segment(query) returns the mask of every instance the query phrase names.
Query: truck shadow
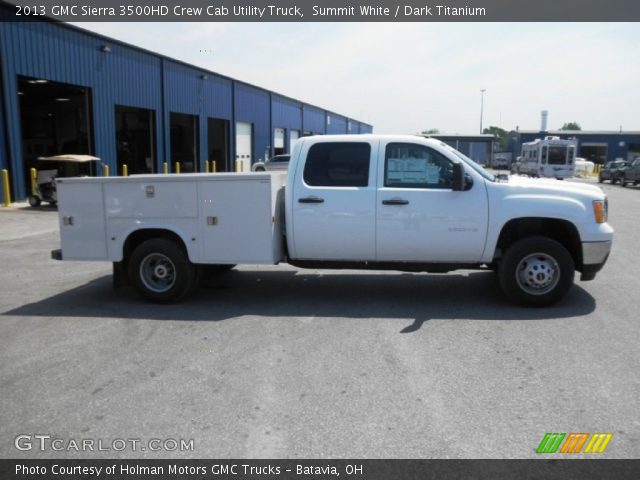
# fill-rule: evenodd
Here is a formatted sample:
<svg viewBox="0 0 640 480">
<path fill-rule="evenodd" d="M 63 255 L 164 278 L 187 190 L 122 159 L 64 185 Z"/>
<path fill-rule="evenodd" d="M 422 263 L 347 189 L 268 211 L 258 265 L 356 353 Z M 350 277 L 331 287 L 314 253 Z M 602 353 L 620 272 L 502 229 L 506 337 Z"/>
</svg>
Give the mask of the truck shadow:
<svg viewBox="0 0 640 480">
<path fill-rule="evenodd" d="M 429 319 L 496 320 L 547 320 L 587 315 L 595 310 L 596 300 L 579 285 L 575 285 L 564 299 L 556 305 L 545 308 L 524 308 L 508 303 L 500 291 L 495 275 L 490 272 L 474 272 L 444 275 L 383 273 L 288 270 L 254 270 L 242 269 L 204 278 L 201 287 L 194 295 L 182 303 L 174 305 L 157 305 L 144 302 L 129 287 L 117 292 L 112 289 L 110 276 L 101 277 L 84 285 L 4 313 L 6 315 L 30 316 L 144 319 L 182 321 L 221 321 L 243 316 L 341 318 L 365 319 L 390 318 L 413 322 L 401 329 L 403 333 L 415 332 Z"/>
</svg>

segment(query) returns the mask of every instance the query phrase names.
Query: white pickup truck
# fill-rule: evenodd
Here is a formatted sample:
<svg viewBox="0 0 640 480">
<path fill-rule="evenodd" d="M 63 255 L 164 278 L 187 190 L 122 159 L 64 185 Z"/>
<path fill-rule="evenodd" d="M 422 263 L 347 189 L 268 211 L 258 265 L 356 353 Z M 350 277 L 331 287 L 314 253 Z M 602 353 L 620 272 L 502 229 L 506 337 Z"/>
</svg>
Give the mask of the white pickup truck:
<svg viewBox="0 0 640 480">
<path fill-rule="evenodd" d="M 51 253 L 58 260 L 93 260 L 114 262 L 114 280 L 128 279 L 145 298 L 158 302 L 179 301 L 197 285 L 202 265 L 273 264 L 284 262 L 301 267 L 421 271 L 443 273 L 457 269 L 492 269 L 498 273 L 501 286 L 508 298 L 526 305 L 548 305 L 563 297 L 574 281 L 575 270 L 581 272 L 581 280 L 592 280 L 607 260 L 612 244 L 613 229 L 607 222 L 607 199 L 599 187 L 578 183 L 516 177 L 496 178 L 464 155 L 438 140 L 413 136 L 343 135 L 300 138 L 293 149 L 288 173 L 230 173 L 58 179 L 58 194 L 61 248 Z"/>
</svg>

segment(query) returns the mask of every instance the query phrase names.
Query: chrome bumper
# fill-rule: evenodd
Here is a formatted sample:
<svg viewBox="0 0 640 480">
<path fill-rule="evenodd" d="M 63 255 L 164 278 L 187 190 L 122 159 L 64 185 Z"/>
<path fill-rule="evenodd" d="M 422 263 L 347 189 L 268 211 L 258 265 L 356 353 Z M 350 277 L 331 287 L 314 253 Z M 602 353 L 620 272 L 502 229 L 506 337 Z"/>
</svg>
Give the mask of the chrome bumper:
<svg viewBox="0 0 640 480">
<path fill-rule="evenodd" d="M 583 263 L 584 265 L 603 264 L 606 260 L 611 250 L 612 241 L 603 241 L 599 242 L 582 242 Z"/>
</svg>

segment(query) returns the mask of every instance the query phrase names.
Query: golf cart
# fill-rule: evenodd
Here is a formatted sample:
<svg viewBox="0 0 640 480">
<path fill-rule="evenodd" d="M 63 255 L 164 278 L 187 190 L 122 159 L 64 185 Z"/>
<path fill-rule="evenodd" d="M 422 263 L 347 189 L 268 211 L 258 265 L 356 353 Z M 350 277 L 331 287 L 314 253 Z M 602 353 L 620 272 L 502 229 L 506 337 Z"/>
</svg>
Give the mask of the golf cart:
<svg viewBox="0 0 640 480">
<path fill-rule="evenodd" d="M 29 205 L 33 207 L 38 207 L 43 202 L 47 202 L 54 207 L 57 202 L 57 194 L 56 190 L 55 179 L 58 178 L 96 175 L 97 171 L 97 163 L 101 160 L 95 156 L 85 155 L 64 154 L 55 156 L 45 157 L 38 157 L 38 169 L 31 169 L 31 193 L 28 198 Z"/>
</svg>

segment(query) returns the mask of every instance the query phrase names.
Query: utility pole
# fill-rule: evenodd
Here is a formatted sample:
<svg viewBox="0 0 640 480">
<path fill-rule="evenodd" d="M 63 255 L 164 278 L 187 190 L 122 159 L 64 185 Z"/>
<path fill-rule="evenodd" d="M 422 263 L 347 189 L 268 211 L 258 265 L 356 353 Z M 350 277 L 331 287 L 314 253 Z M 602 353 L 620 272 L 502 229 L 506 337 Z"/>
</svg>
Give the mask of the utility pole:
<svg viewBox="0 0 640 480">
<path fill-rule="evenodd" d="M 482 134 L 483 132 L 482 123 L 483 125 L 483 100 L 486 89 L 482 89 L 480 90 L 481 94 L 481 100 L 480 119 L 480 132 L 478 133 Z"/>
</svg>

